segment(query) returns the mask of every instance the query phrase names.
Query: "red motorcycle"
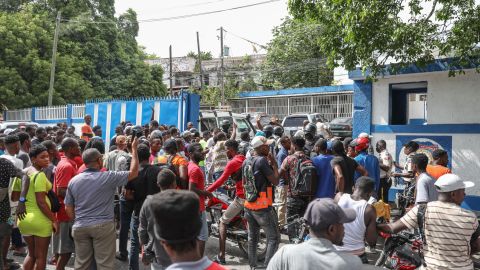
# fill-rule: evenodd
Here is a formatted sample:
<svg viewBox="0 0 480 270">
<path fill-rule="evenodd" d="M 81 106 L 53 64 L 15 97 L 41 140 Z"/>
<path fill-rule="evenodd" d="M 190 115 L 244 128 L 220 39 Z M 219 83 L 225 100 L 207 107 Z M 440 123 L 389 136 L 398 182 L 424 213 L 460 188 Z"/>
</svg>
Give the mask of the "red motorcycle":
<svg viewBox="0 0 480 270">
<path fill-rule="evenodd" d="M 383 266 L 388 269 L 401 270 L 413 270 L 418 268 L 424 263 L 422 253 L 422 241 L 420 236 L 407 232 L 403 232 L 393 235 L 381 232 L 379 235 L 385 239 L 384 247 L 375 265 L 376 266 Z"/>
<path fill-rule="evenodd" d="M 232 197 L 220 192 L 213 192 L 214 197 L 211 199 L 207 199 L 206 205 L 207 217 L 207 221 L 209 230 L 209 234 L 219 238 L 219 232 L 220 218 L 222 217 L 223 213 L 233 201 Z M 237 243 L 239 248 L 245 257 L 248 258 L 248 237 L 247 222 L 243 215 L 243 210 L 240 214 L 233 218 L 231 222 L 227 226 L 227 240 Z M 258 260 L 264 260 L 266 253 L 266 235 L 261 231 L 260 236 L 259 243 L 257 247 L 257 256 Z"/>
</svg>

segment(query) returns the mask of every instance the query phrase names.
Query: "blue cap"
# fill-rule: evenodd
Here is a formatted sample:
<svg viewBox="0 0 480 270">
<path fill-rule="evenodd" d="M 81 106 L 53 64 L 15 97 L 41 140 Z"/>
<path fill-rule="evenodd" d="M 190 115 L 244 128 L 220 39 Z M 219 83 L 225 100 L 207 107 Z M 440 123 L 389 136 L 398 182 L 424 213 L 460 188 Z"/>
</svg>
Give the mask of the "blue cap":
<svg viewBox="0 0 480 270">
<path fill-rule="evenodd" d="M 265 133 L 262 131 L 257 131 L 255 135 L 255 137 L 260 136 L 266 137 Z"/>
</svg>

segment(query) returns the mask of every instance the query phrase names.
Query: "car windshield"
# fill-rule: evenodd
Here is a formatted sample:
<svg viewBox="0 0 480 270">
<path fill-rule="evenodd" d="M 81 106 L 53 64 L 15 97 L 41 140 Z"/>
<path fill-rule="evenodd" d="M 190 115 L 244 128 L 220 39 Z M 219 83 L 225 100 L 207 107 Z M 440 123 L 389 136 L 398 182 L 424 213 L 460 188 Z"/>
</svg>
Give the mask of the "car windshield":
<svg viewBox="0 0 480 270">
<path fill-rule="evenodd" d="M 309 119 L 305 116 L 290 116 L 285 119 L 283 127 L 301 127 L 303 126 L 303 122 Z"/>
<path fill-rule="evenodd" d="M 331 121 L 331 124 L 351 124 L 352 122 L 352 118 L 346 117 L 342 118 L 336 118 Z"/>
<path fill-rule="evenodd" d="M 246 131 L 250 131 L 250 128 L 246 120 L 247 119 L 239 118 L 235 118 L 235 121 L 237 125 L 237 131 L 240 132 Z"/>
</svg>

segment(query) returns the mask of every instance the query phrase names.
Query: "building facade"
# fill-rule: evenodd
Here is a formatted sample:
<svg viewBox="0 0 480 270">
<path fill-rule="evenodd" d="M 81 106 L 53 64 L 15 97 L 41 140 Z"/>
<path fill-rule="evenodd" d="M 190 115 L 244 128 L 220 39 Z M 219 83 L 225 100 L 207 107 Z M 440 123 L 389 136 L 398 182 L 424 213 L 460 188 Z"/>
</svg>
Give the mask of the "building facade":
<svg viewBox="0 0 480 270">
<path fill-rule="evenodd" d="M 259 70 L 265 58 L 265 54 L 259 54 L 255 55 L 249 55 L 238 57 L 224 57 L 224 78 L 232 78 L 239 84 L 251 77 L 256 83 L 260 83 L 260 74 Z M 174 89 L 196 88 L 200 88 L 200 70 L 197 64 L 197 60 L 191 57 L 172 57 L 172 81 Z M 205 86 L 219 87 L 221 84 L 221 58 L 214 58 L 213 60 L 202 60 L 203 80 Z M 164 71 L 163 79 L 164 85 L 170 86 L 170 62 L 169 58 L 160 58 L 158 59 L 146 60 L 146 63 L 153 65 L 161 65 Z"/>
<path fill-rule="evenodd" d="M 450 77 L 447 69 L 449 60 L 439 60 L 424 68 L 413 66 L 405 69 L 397 75 L 387 75 L 374 82 L 365 82 L 365 78 L 359 70 L 349 72 L 349 78 L 354 81 L 354 110 L 353 114 L 354 136 L 362 132 L 373 134 L 373 142 L 383 139 L 387 142 L 388 148 L 394 158 L 401 166 L 404 162 L 403 145 L 412 139 L 420 144 L 420 151 L 431 157 L 431 153 L 436 149 L 441 148 L 447 151 L 449 155 L 452 172 L 459 175 L 465 180 L 472 181 L 477 185 L 473 188 L 466 191 L 469 195 L 480 195 L 480 143 L 480 107 L 480 74 L 473 69 L 465 69 L 465 74 L 458 74 L 454 77 Z"/>
</svg>

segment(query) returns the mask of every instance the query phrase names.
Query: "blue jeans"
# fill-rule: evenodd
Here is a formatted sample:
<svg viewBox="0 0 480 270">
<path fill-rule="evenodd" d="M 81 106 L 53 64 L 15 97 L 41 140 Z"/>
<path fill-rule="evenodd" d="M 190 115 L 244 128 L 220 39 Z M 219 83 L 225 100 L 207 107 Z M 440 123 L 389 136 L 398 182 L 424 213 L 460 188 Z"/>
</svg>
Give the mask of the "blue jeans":
<svg viewBox="0 0 480 270">
<path fill-rule="evenodd" d="M 129 202 L 126 201 L 122 196 L 120 199 L 120 221 L 119 244 L 119 253 L 123 256 L 128 256 L 127 246 L 128 242 L 128 235 L 130 228 L 131 220 L 133 209 L 133 204 Z"/>
<path fill-rule="evenodd" d="M 256 252 L 260 234 L 260 227 L 264 230 L 267 240 L 267 249 L 264 264 L 266 266 L 277 250 L 279 245 L 280 239 L 280 234 L 278 228 L 278 218 L 276 213 L 272 207 L 270 207 L 265 209 L 253 211 L 245 208 L 245 217 L 248 223 L 248 258 L 250 267 L 254 267 L 257 266 L 257 256 Z"/>
<path fill-rule="evenodd" d="M 129 267 L 130 270 L 139 270 L 139 258 L 140 246 L 138 233 L 139 221 L 139 217 L 135 214 L 131 216 L 131 218 L 130 245 Z"/>
</svg>

